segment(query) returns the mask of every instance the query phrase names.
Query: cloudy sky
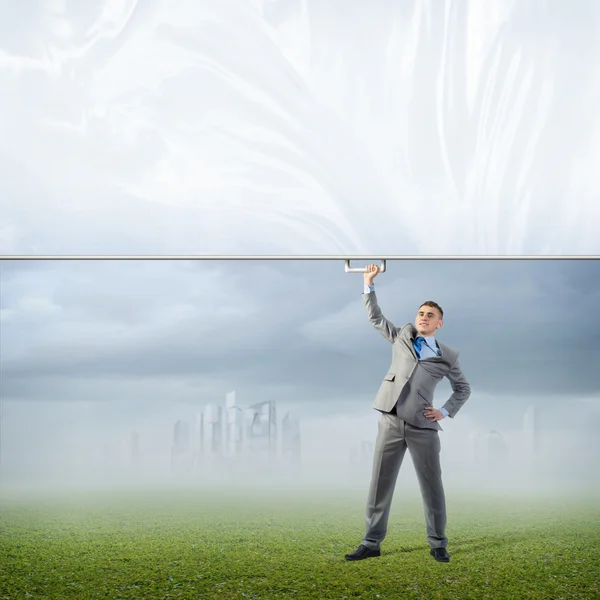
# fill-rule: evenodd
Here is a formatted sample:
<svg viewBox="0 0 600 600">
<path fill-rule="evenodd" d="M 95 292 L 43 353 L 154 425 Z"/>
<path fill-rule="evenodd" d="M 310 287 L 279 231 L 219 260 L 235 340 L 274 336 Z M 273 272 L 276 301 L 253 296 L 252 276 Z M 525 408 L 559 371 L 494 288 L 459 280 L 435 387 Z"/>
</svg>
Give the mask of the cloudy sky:
<svg viewBox="0 0 600 600">
<path fill-rule="evenodd" d="M 0 3 L 0 252 L 48 254 L 133 253 L 222 254 L 353 253 L 366 254 L 599 253 L 600 180 L 595 174 L 600 148 L 600 4 L 594 0 L 466 1 L 436 0 L 180 0 L 175 3 L 164 0 L 33 0 Z M 165 317 L 168 330 L 192 309 L 181 306 Z M 119 300 L 98 311 L 119 313 Z M 156 368 L 163 370 L 175 359 L 164 357 Z M 159 310 L 150 298 L 141 311 Z M 142 318 L 137 310 L 126 322 Z"/>
<path fill-rule="evenodd" d="M 276 399 L 281 414 L 292 409 L 318 438 L 319 427 L 348 424 L 344 444 L 374 439 L 377 413 L 370 406 L 391 359 L 391 346 L 368 323 L 362 303 L 362 275 L 344 273 L 343 261 L 3 261 L 1 276 L 1 359 L 4 453 L 15 457 L 14 449 L 33 442 L 46 449 L 76 434 L 84 437 L 95 431 L 123 434 L 151 422 L 169 436 L 175 419 L 188 416 L 210 402 L 224 403 L 225 394 L 233 390 L 242 405 Z M 385 315 L 398 326 L 412 320 L 421 301 L 435 299 L 447 313 L 439 339 L 460 351 L 463 368 L 472 386 L 472 397 L 454 420 L 443 421 L 444 435 L 457 437 L 472 429 L 509 431 L 521 427 L 526 409 L 533 405 L 541 409 L 544 428 L 594 435 L 600 415 L 600 387 L 597 370 L 600 363 L 600 261 L 389 261 L 387 271 L 376 279 L 379 301 Z M 441 407 L 451 392 L 448 383 L 439 384 L 435 404 Z M 338 452 L 347 455 L 348 448 L 342 444 Z"/>
</svg>

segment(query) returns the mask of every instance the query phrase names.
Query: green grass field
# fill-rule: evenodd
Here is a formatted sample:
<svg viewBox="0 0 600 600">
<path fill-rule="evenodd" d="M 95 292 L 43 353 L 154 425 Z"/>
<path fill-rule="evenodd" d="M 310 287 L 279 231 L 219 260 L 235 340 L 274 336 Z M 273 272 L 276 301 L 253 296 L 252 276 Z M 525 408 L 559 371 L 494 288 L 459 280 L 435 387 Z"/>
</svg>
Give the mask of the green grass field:
<svg viewBox="0 0 600 600">
<path fill-rule="evenodd" d="M 585 500 L 495 499 L 491 496 L 460 498 L 448 492 L 450 564 L 438 564 L 429 554 L 420 499 L 403 497 L 398 490 L 392 513 L 389 533 L 380 557 L 349 564 L 342 556 L 357 547 L 363 532 L 364 491 L 266 491 L 232 489 L 167 492 L 73 493 L 69 498 L 53 495 L 28 500 L 5 493 L 0 500 L 0 599 L 5 600 L 34 598 L 73 599 L 246 599 L 311 598 L 340 600 L 346 598 L 385 599 L 409 598 L 470 599 L 532 598 L 593 600 L 600 597 L 600 503 L 597 498 Z"/>
</svg>

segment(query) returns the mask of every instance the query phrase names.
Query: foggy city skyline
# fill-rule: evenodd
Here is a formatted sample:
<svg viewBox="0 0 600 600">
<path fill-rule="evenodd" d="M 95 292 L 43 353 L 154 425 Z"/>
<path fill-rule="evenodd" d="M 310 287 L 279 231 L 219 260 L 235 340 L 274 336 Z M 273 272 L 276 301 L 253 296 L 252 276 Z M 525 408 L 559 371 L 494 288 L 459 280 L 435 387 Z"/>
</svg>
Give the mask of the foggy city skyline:
<svg viewBox="0 0 600 600">
<path fill-rule="evenodd" d="M 146 476 L 168 480 L 174 422 L 193 421 L 206 404 L 226 405 L 226 395 L 234 389 L 236 402 L 246 407 L 264 401 L 275 401 L 279 420 L 290 410 L 300 419 L 302 454 L 296 482 L 337 480 L 362 484 L 351 464 L 355 459 L 367 473 L 371 462 L 360 447 L 374 443 L 378 413 L 370 405 L 391 359 L 391 347 L 369 324 L 362 303 L 362 275 L 344 272 L 343 261 L 2 261 L 1 277 L 2 465 L 3 477 L 31 481 L 54 472 L 57 482 L 67 478 L 75 455 L 80 462 L 70 475 L 102 482 L 102 477 L 86 468 L 85 448 L 102 443 L 125 449 L 125 441 L 135 431 Z M 376 278 L 376 290 L 384 315 L 398 326 L 413 320 L 419 304 L 431 298 L 445 309 L 444 325 L 437 338 L 460 351 L 460 360 L 474 393 L 455 419 L 443 419 L 441 437 L 449 484 L 475 480 L 480 471 L 513 472 L 512 483 L 525 481 L 534 457 L 547 479 L 564 486 L 579 485 L 598 473 L 595 423 L 600 414 L 600 390 L 596 376 L 600 327 L 595 315 L 600 302 L 600 261 L 387 261 L 387 271 Z M 434 405 L 440 408 L 452 391 L 445 379 L 437 388 Z M 533 451 L 535 434 L 539 437 L 537 455 Z"/>
</svg>

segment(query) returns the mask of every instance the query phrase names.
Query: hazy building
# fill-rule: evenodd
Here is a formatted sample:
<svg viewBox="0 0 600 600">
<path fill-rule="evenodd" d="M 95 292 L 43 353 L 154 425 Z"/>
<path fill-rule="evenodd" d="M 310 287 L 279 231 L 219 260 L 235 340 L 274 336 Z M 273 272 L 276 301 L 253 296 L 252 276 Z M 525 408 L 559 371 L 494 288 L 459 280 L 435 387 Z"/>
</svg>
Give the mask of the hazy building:
<svg viewBox="0 0 600 600">
<path fill-rule="evenodd" d="M 301 437 L 299 419 L 289 411 L 282 420 L 281 442 L 282 440 L 282 455 L 287 462 L 299 464 L 301 460 Z"/>
<path fill-rule="evenodd" d="M 479 471 L 484 471 L 488 465 L 488 434 L 480 431 L 471 431 L 469 435 L 471 465 Z"/>
<path fill-rule="evenodd" d="M 508 453 L 508 448 L 502 434 L 496 430 L 492 430 L 487 432 L 481 432 L 473 431 L 468 435 L 471 448 L 471 464 L 484 470 L 501 466 L 505 466 L 509 458 Z"/>
<path fill-rule="evenodd" d="M 178 469 L 187 465 L 189 461 L 190 449 L 190 434 L 188 422 L 179 419 L 174 425 L 173 438 L 173 444 L 171 450 L 171 465 L 172 469 Z"/>
<path fill-rule="evenodd" d="M 205 422 L 204 413 L 201 411 L 196 414 L 194 430 L 195 430 L 195 440 L 193 445 L 194 449 L 194 461 L 197 466 L 203 464 L 205 452 Z"/>
<path fill-rule="evenodd" d="M 486 460 L 487 466 L 493 469 L 500 467 L 505 467 L 508 459 L 508 448 L 502 434 L 497 431 L 493 430 L 486 435 L 487 447 L 487 455 Z"/>
<path fill-rule="evenodd" d="M 363 440 L 360 446 L 360 455 L 362 460 L 370 463 L 373 457 L 374 448 L 374 444 L 372 442 Z"/>
<path fill-rule="evenodd" d="M 215 404 L 211 404 L 207 407 L 206 418 L 206 436 L 210 454 L 214 457 L 221 457 L 223 453 L 223 410 L 222 406 Z"/>
<path fill-rule="evenodd" d="M 229 457 L 238 458 L 242 454 L 243 436 L 243 410 L 237 405 L 235 390 L 226 395 L 226 453 Z"/>
<path fill-rule="evenodd" d="M 350 464 L 351 468 L 358 466 L 361 467 L 366 467 L 372 464 L 374 449 L 374 443 L 364 440 L 350 451 Z"/>
<path fill-rule="evenodd" d="M 270 462 L 275 458 L 277 451 L 277 428 L 275 403 L 271 401 L 267 401 L 250 406 L 246 412 L 246 439 L 247 443 L 246 447 L 252 458 L 260 460 L 265 458 Z"/>
</svg>

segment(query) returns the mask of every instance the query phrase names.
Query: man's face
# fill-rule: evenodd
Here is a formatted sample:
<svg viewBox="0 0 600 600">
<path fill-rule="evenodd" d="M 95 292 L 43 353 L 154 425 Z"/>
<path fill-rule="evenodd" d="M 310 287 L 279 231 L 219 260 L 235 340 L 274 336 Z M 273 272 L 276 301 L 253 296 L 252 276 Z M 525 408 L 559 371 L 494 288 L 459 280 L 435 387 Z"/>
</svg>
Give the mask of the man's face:
<svg viewBox="0 0 600 600">
<path fill-rule="evenodd" d="M 419 334 L 424 337 L 430 336 L 434 335 L 437 330 L 443 326 L 443 322 L 440 313 L 436 308 L 428 306 L 421 306 L 418 311 L 415 322 L 415 326 Z"/>
</svg>

